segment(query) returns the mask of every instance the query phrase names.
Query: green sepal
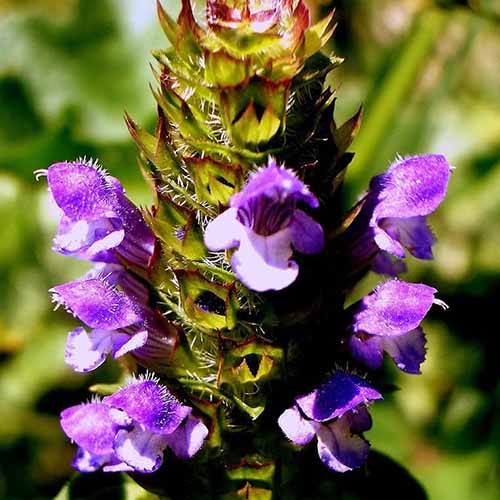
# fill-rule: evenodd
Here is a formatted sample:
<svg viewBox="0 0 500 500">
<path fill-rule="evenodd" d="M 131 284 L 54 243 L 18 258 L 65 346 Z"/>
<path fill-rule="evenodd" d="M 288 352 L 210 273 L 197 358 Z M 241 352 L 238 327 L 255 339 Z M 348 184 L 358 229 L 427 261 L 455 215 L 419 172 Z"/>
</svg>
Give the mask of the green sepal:
<svg viewBox="0 0 500 500">
<path fill-rule="evenodd" d="M 213 26 L 211 30 L 215 37 L 207 37 L 204 42 L 204 46 L 211 51 L 217 50 L 223 47 L 230 54 L 237 58 L 247 57 L 253 54 L 258 54 L 265 57 L 266 53 L 272 53 L 276 54 L 283 50 L 280 46 L 282 42 L 281 38 L 278 34 L 270 33 L 256 33 L 242 23 L 241 27 L 236 29 Z"/>
<path fill-rule="evenodd" d="M 244 480 L 249 482 L 252 481 L 257 481 L 272 486 L 274 482 L 274 478 L 276 470 L 276 466 L 275 462 L 266 462 L 258 456 L 252 456 L 250 457 L 245 457 L 240 464 L 226 466 L 225 472 L 228 479 L 236 481 Z"/>
<path fill-rule="evenodd" d="M 344 59 L 333 54 L 328 56 L 319 52 L 307 59 L 302 69 L 293 79 L 292 86 L 292 90 L 296 91 L 302 87 L 317 81 L 319 83 L 323 86 L 323 82 L 326 76 L 334 69 L 343 63 Z"/>
<path fill-rule="evenodd" d="M 248 500 L 272 500 L 273 494 L 271 490 L 266 489 L 254 486 L 247 482 L 242 488 L 235 492 L 224 494 L 221 498 L 224 500 L 239 500 L 243 499 Z"/>
<path fill-rule="evenodd" d="M 231 137 L 235 144 L 243 146 L 257 146 L 263 143 L 269 142 L 272 137 L 277 133 L 280 128 L 281 123 L 281 119 L 275 115 L 271 107 L 267 107 L 259 121 L 253 100 L 251 101 L 238 120 L 230 126 Z"/>
<path fill-rule="evenodd" d="M 251 340 L 228 350 L 224 359 L 224 369 L 221 376 L 221 381 L 242 384 L 249 382 L 255 382 L 273 378 L 279 374 L 284 354 L 281 348 Z M 251 370 L 245 357 L 251 355 L 258 357 L 258 366 Z"/>
<path fill-rule="evenodd" d="M 265 409 L 265 401 L 261 398 L 262 403 L 256 406 L 252 406 L 246 403 L 240 398 L 233 394 L 231 397 L 232 402 L 238 406 L 240 410 L 244 412 L 249 415 L 252 420 L 256 420 L 263 412 Z"/>
<path fill-rule="evenodd" d="M 260 152 L 253 151 L 249 149 L 206 141 L 200 141 L 189 139 L 185 139 L 186 144 L 201 154 L 208 154 L 220 157 L 228 161 L 232 161 L 238 163 L 261 163 L 267 158 L 268 154 L 272 154 L 274 151 Z"/>
<path fill-rule="evenodd" d="M 326 239 L 332 239 L 339 236 L 345 232 L 349 228 L 361 211 L 365 204 L 367 199 L 368 198 L 364 197 L 349 210 L 344 216 L 339 226 L 338 226 L 331 232 L 326 234 Z"/>
<path fill-rule="evenodd" d="M 286 106 L 289 92 L 289 83 L 277 84 L 259 77 L 254 77 L 246 86 L 226 89 L 221 92 L 221 111 L 224 125 L 236 146 L 245 147 L 254 147 L 262 143 L 268 142 L 279 130 L 283 130 L 285 123 Z"/>
<path fill-rule="evenodd" d="M 278 84 L 260 77 L 254 77 L 247 85 L 223 90 L 221 94 L 221 101 L 224 121 L 227 129 L 237 121 L 251 103 L 262 113 L 266 108 L 270 108 L 275 116 L 282 120 L 285 114 L 289 90 L 289 85 L 280 83 Z"/>
<path fill-rule="evenodd" d="M 338 151 L 338 156 L 341 156 L 348 149 L 355 137 L 360 127 L 362 118 L 362 107 L 360 107 L 356 113 L 348 120 L 344 124 L 337 128 L 335 121 L 333 120 L 330 127 L 333 138 Z"/>
<path fill-rule="evenodd" d="M 205 124 L 206 118 L 200 111 L 190 107 L 187 102 L 178 95 L 171 89 L 163 87 L 163 92 L 158 92 L 152 89 L 153 95 L 168 119 L 177 125 L 181 134 L 186 137 L 191 137 L 197 139 L 205 139 L 211 136 L 211 129 Z"/>
<path fill-rule="evenodd" d="M 105 396 L 113 394 L 123 386 L 120 384 L 94 384 L 88 388 L 89 391 L 93 393 Z"/>
<path fill-rule="evenodd" d="M 166 195 L 162 194 L 158 194 L 158 205 L 153 212 L 145 215 L 154 232 L 161 242 L 167 252 L 174 251 L 191 260 L 198 260 L 203 258 L 207 255 L 207 250 L 203 242 L 203 234 L 196 222 L 196 214 L 186 207 L 181 206 L 176 203 Z"/>
<path fill-rule="evenodd" d="M 159 0 L 157 0 L 157 14 L 159 21 L 161 27 L 167 38 L 172 45 L 175 45 L 177 38 L 178 30 L 178 26 L 176 22 L 171 18 L 163 8 Z"/>
<path fill-rule="evenodd" d="M 211 420 L 211 424 L 209 428 L 209 435 L 207 439 L 207 445 L 212 448 L 220 448 L 222 445 L 222 438 L 221 434 L 224 427 L 224 415 L 222 401 L 212 402 L 192 397 L 190 401 L 192 405 L 205 414 Z"/>
<path fill-rule="evenodd" d="M 223 87 L 231 86 L 235 86 L 244 82 L 248 77 L 248 63 L 240 58 L 235 58 L 221 50 L 216 52 L 205 51 L 205 78 L 206 82 L 212 85 Z"/>
<path fill-rule="evenodd" d="M 217 93 L 202 81 L 203 75 L 198 67 L 194 67 L 190 63 L 185 61 L 179 57 L 175 49 L 170 49 L 166 50 L 157 50 L 152 52 L 153 55 L 161 65 L 168 69 L 170 75 L 186 90 L 194 90 L 197 97 L 202 98 L 214 104 L 217 102 Z"/>
<path fill-rule="evenodd" d="M 125 117 L 125 122 L 132 137 L 139 149 L 144 155 L 155 167 L 161 174 L 180 174 L 182 171 L 180 163 L 173 151 L 171 147 L 166 140 L 165 129 L 165 121 L 163 115 L 161 115 L 159 121 L 157 129 L 157 137 L 150 134 L 138 126 L 130 116 L 126 112 Z"/>
<path fill-rule="evenodd" d="M 200 272 L 196 271 L 176 270 L 175 273 L 179 283 L 181 302 L 184 311 L 187 317 L 199 327 L 218 330 L 227 329 L 233 329 L 237 323 L 237 316 L 238 304 L 234 284 L 224 285 L 206 279 Z M 203 301 L 206 297 L 210 297 L 210 293 L 220 300 L 222 309 L 220 312 L 210 312 L 197 301 Z"/>
<path fill-rule="evenodd" d="M 201 27 L 197 24 L 192 11 L 190 0 L 182 0 L 182 6 L 177 21 L 178 29 L 176 34 L 175 47 L 177 49 L 177 53 L 187 58 L 185 59 L 199 60 L 202 54 L 200 45 L 202 44 L 205 37 L 205 33 Z"/>
<path fill-rule="evenodd" d="M 196 193 L 198 200 L 207 202 L 216 206 L 221 205 L 228 206 L 230 197 L 236 192 L 240 190 L 243 184 L 243 170 L 241 165 L 225 163 L 214 160 L 209 157 L 201 158 L 193 158 L 184 158 L 186 165 L 189 169 L 194 181 Z"/>
<path fill-rule="evenodd" d="M 294 57 L 284 57 L 286 58 L 276 59 L 264 66 L 262 65 L 255 66 L 255 74 L 258 76 L 275 83 L 287 83 L 292 80 L 295 75 L 299 72 L 303 65 L 302 59 Z"/>
<path fill-rule="evenodd" d="M 330 14 L 305 31 L 304 36 L 305 37 L 304 44 L 304 57 L 307 58 L 319 51 L 326 44 L 333 34 L 336 27 L 336 24 L 330 27 L 335 11 L 334 9 Z"/>
</svg>

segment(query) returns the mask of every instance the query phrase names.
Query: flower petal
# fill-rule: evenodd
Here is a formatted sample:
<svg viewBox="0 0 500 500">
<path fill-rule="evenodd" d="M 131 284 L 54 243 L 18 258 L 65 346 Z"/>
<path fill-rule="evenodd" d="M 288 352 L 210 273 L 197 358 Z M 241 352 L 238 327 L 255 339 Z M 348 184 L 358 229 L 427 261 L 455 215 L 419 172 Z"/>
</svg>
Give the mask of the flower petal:
<svg viewBox="0 0 500 500">
<path fill-rule="evenodd" d="M 298 274 L 298 266 L 295 261 L 290 260 L 292 253 L 290 245 L 291 241 L 290 231 L 286 229 L 269 236 L 257 235 L 247 228 L 243 231 L 238 250 L 233 254 L 231 262 L 233 270 L 239 279 L 249 288 L 256 291 L 280 290 L 290 285 L 296 278 Z"/>
<path fill-rule="evenodd" d="M 379 336 L 359 334 L 353 334 L 348 341 L 349 350 L 355 359 L 372 369 L 377 369 L 382 365 L 383 359 L 383 353 L 382 340 Z"/>
<path fill-rule="evenodd" d="M 79 327 L 68 333 L 65 351 L 65 362 L 78 372 L 85 372 L 93 370 L 102 364 L 113 348 L 112 332 L 104 330 L 94 330 L 88 334 L 83 327 Z"/>
<path fill-rule="evenodd" d="M 92 328 L 96 328 L 108 330 L 116 330 L 140 322 L 143 318 L 143 311 L 139 303 L 124 293 L 119 291 L 108 283 L 104 278 L 69 282 L 58 286 L 51 289 L 53 300 L 69 309 L 75 316 Z"/>
<path fill-rule="evenodd" d="M 202 446 L 205 439 L 208 434 L 208 429 L 203 422 L 199 418 L 189 415 L 187 419 L 178 427 L 176 431 L 169 435 L 167 438 L 168 445 L 178 458 L 186 459 L 190 458 L 196 454 Z"/>
<path fill-rule="evenodd" d="M 87 219 L 91 220 L 101 217 L 109 217 L 114 215 L 115 191 L 116 187 L 107 181 L 106 174 L 93 165 L 79 162 L 63 162 L 51 165 L 47 171 L 47 178 L 50 191 L 57 205 L 62 209 L 66 216 L 73 220 Z"/>
<path fill-rule="evenodd" d="M 76 455 L 71 465 L 77 470 L 84 473 L 94 472 L 101 468 L 103 465 L 109 463 L 113 458 L 113 454 L 101 455 L 92 454 L 80 447 L 79 447 Z"/>
<path fill-rule="evenodd" d="M 111 417 L 109 411 L 109 407 L 100 402 L 95 402 L 75 406 L 68 408 L 61 413 L 61 426 L 68 437 L 75 441 L 79 446 L 93 455 L 108 455 L 114 452 L 113 445 L 115 436 L 120 427 Z"/>
<path fill-rule="evenodd" d="M 296 402 L 300 408 L 308 418 L 317 422 L 324 422 L 343 415 L 347 412 L 356 408 L 361 404 L 367 404 L 374 400 L 382 398 L 381 394 L 370 386 L 366 381 L 357 376 L 341 372 L 336 372 L 327 382 L 323 384 L 317 389 L 306 395 L 302 396 L 296 398 Z"/>
<path fill-rule="evenodd" d="M 126 386 L 110 396 L 105 397 L 102 403 L 122 410 L 133 419 L 141 424 L 149 431 L 161 434 L 169 434 L 176 430 L 181 423 L 191 412 L 191 408 L 183 405 L 164 387 L 152 380 L 141 380 L 139 379 Z"/>
<path fill-rule="evenodd" d="M 313 438 L 316 432 L 313 422 L 309 421 L 302 417 L 299 410 L 295 406 L 284 411 L 278 419 L 278 423 L 281 429 L 288 439 L 292 441 L 294 444 L 302 446 L 308 444 Z"/>
<path fill-rule="evenodd" d="M 421 374 L 420 365 L 425 360 L 426 350 L 426 339 L 423 330 L 419 327 L 405 334 L 394 337 L 386 337 L 382 339 L 383 348 L 395 362 L 399 369 L 408 373 L 415 374 Z"/>
<path fill-rule="evenodd" d="M 143 330 L 131 336 L 127 335 L 123 336 L 123 334 L 115 334 L 113 337 L 113 357 L 116 359 L 120 357 L 145 345 L 148 339 L 148 330 Z M 120 337 L 116 336 L 120 335 Z"/>
<path fill-rule="evenodd" d="M 205 229 L 204 236 L 204 242 L 208 249 L 213 251 L 229 249 L 237 246 L 240 240 L 242 231 L 243 229 L 241 223 L 236 219 L 237 209 L 233 208 L 229 208 L 209 223 Z"/>
<path fill-rule="evenodd" d="M 366 407 L 361 406 L 356 409 L 346 414 L 344 418 L 348 419 L 349 423 L 350 430 L 357 433 L 362 432 L 368 431 L 372 426 L 372 419 Z"/>
<path fill-rule="evenodd" d="M 167 443 L 166 436 L 160 434 L 156 434 L 148 430 L 142 430 L 139 426 L 135 426 L 131 431 L 121 430 L 117 433 L 115 441 L 115 452 L 117 457 L 138 472 L 148 473 L 153 472 L 159 468 L 163 461 L 163 452 Z"/>
<path fill-rule="evenodd" d="M 386 251 L 382 251 L 377 253 L 372 263 L 372 270 L 378 274 L 387 275 L 393 277 L 397 276 L 407 271 L 407 267 L 405 263 L 399 260 L 392 259 L 390 255 Z"/>
<path fill-rule="evenodd" d="M 395 242 L 400 242 L 402 246 L 408 249 L 411 254 L 417 258 L 424 259 L 432 259 L 432 246 L 436 241 L 436 239 L 426 223 L 425 217 L 421 216 L 404 218 L 386 218 L 381 221 L 380 226 L 392 242 L 389 246 L 399 245 Z M 396 255 L 396 253 L 388 248 L 385 248 L 378 242 L 384 240 L 379 237 L 375 237 L 376 241 L 380 248 Z"/>
<path fill-rule="evenodd" d="M 311 193 L 306 185 L 290 170 L 282 166 L 277 165 L 275 160 L 270 158 L 268 166 L 260 169 L 252 174 L 244 189 L 233 196 L 230 201 L 230 206 L 240 208 L 244 207 L 254 199 L 263 198 L 274 199 L 277 203 L 287 198 L 291 198 L 297 202 L 300 201 L 304 202 L 313 208 L 319 207 L 319 203 L 316 197 Z"/>
<path fill-rule="evenodd" d="M 433 304 L 436 289 L 422 284 L 415 284 L 393 279 L 381 284 L 369 295 L 363 298 L 355 307 L 356 312 L 353 316 L 353 323 L 352 327 L 354 332 L 364 332 L 372 335 L 389 336 L 397 336 L 414 329 L 419 325 Z"/>
<path fill-rule="evenodd" d="M 322 226 L 306 213 L 301 210 L 295 210 L 290 228 L 292 233 L 292 244 L 295 250 L 301 253 L 308 254 L 315 254 L 322 251 L 325 243 L 324 238 L 324 234 Z"/>
<path fill-rule="evenodd" d="M 390 217 L 404 218 L 427 215 L 433 212 L 443 200 L 446 193 L 451 170 L 446 158 L 441 155 L 428 154 L 419 156 L 414 156 L 395 162 L 386 173 L 379 176 L 372 180 L 372 186 L 377 185 L 381 186 L 379 197 L 380 201 L 375 210 L 375 216 L 377 220 Z"/>
<path fill-rule="evenodd" d="M 117 229 L 112 225 L 109 219 L 103 218 L 92 220 L 83 220 L 73 221 L 64 215 L 60 221 L 58 231 L 54 239 L 53 250 L 64 255 L 71 255 L 83 259 L 94 260 L 100 254 L 119 245 L 123 239 L 124 235 L 123 230 Z"/>
<path fill-rule="evenodd" d="M 370 226 L 374 232 L 374 240 L 380 248 L 402 259 L 405 255 L 404 246 L 416 257 L 426 259 L 432 258 L 431 247 L 435 239 L 425 222 L 425 216 L 433 212 L 440 204 L 446 193 L 451 169 L 445 158 L 440 155 L 423 155 L 405 159 L 397 162 L 390 167 L 387 172 L 372 179 L 371 192 L 377 199 L 370 222 Z"/>
<path fill-rule="evenodd" d="M 370 446 L 368 442 L 360 436 L 351 434 L 349 427 L 349 422 L 347 418 L 342 418 L 329 424 L 324 424 L 320 426 L 317 432 L 318 442 L 318 454 L 323 463 L 333 470 L 340 472 L 345 472 L 361 466 L 365 462 L 368 455 Z"/>
</svg>

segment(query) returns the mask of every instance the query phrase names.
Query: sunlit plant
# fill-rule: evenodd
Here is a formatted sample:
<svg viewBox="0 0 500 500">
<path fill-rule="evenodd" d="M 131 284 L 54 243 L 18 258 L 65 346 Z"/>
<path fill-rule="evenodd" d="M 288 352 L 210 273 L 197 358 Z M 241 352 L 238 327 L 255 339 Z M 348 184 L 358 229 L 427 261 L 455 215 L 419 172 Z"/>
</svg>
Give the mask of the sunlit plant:
<svg viewBox="0 0 500 500">
<path fill-rule="evenodd" d="M 420 324 L 433 304 L 444 305 L 430 286 L 406 282 L 396 277 L 406 270 L 406 255 L 430 260 L 435 239 L 425 220 L 445 198 L 451 168 L 443 156 L 433 154 L 397 159 L 385 172 L 373 178 L 353 208 L 342 211 L 341 187 L 353 154 L 347 151 L 362 121 L 360 111 L 340 127 L 334 122 L 335 93 L 325 80 L 342 59 L 322 52 L 333 31 L 331 15 L 313 26 L 303 0 L 207 0 L 205 15 L 196 20 L 188 0 L 183 0 L 179 18 L 174 22 L 158 4 L 159 20 L 171 47 L 155 52 L 157 86 L 153 91 L 158 107 L 157 130 L 150 134 L 126 115 L 126 123 L 139 150 L 139 165 L 155 196 L 151 207 L 140 211 L 127 197 L 120 183 L 96 162 L 81 160 L 57 163 L 36 174 L 46 177 L 50 193 L 62 212 L 53 248 L 56 252 L 96 263 L 83 278 L 51 288 L 52 299 L 85 324 L 67 334 L 65 362 L 77 372 L 87 372 L 118 358 L 125 374 L 119 388 L 100 386 L 101 396 L 61 412 L 61 428 L 78 447 L 73 466 L 81 472 L 127 472 L 153 492 L 172 498 L 332 498 L 317 481 L 304 487 L 305 472 L 318 470 L 322 481 L 340 482 L 341 474 L 358 469 L 362 477 L 370 472 L 370 446 L 364 434 L 372 425 L 368 407 L 380 403 L 386 386 L 379 372 L 386 354 L 404 373 L 419 374 L 426 354 L 426 338 Z M 370 294 L 346 308 L 351 290 L 371 271 L 387 276 Z"/>
</svg>

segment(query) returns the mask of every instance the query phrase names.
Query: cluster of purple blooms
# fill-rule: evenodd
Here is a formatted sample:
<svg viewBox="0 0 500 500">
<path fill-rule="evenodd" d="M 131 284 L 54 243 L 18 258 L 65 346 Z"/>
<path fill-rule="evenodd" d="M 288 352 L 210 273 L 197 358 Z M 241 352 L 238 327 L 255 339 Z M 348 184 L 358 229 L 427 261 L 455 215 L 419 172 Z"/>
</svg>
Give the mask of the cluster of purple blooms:
<svg viewBox="0 0 500 500">
<path fill-rule="evenodd" d="M 92 472 L 102 467 L 104 471 L 134 471 L 146 473 L 154 472 L 162 465 L 164 448 L 169 447 L 178 458 L 191 458 L 201 447 L 208 433 L 208 429 L 201 420 L 191 414 L 192 409 L 180 403 L 168 390 L 153 379 L 140 378 L 133 380 L 127 385 L 113 394 L 102 399 L 68 408 L 61 413 L 61 425 L 64 431 L 79 447 L 73 464 L 75 468 L 83 472 Z"/>
<path fill-rule="evenodd" d="M 50 193 L 62 213 L 53 248 L 56 252 L 96 263 L 95 267 L 79 280 L 55 286 L 51 290 L 53 301 L 65 308 L 92 330 L 88 332 L 81 326 L 68 333 L 65 354 L 65 362 L 79 373 L 93 370 L 104 362 L 110 353 L 114 359 L 129 353 L 141 365 L 151 370 L 168 364 L 178 344 L 178 329 L 173 323 L 166 321 L 159 312 L 149 307 L 149 291 L 144 281 L 155 251 L 155 236 L 145 222 L 140 211 L 126 197 L 119 181 L 90 161 L 56 163 L 36 175 L 47 177 Z M 126 471 L 153 472 L 161 465 L 164 448 L 169 447 L 179 458 L 191 458 L 201 447 L 209 431 L 200 418 L 191 415 L 191 408 L 180 403 L 167 389 L 153 379 L 139 379 L 100 401 L 95 401 L 66 409 L 61 415 L 61 424 L 64 431 L 80 447 L 72 465 L 82 472 L 92 472 L 102 467 L 106 471 Z"/>
<path fill-rule="evenodd" d="M 79 280 L 54 287 L 51 291 L 55 302 L 62 305 L 90 328 L 90 333 L 80 326 L 68 334 L 65 361 L 78 372 L 94 370 L 111 354 L 115 359 L 129 353 L 141 366 L 151 369 L 168 363 L 178 343 L 178 328 L 149 306 L 147 275 L 155 250 L 155 237 L 137 208 L 126 198 L 119 182 L 90 162 L 56 163 L 45 171 L 52 196 L 62 212 L 59 229 L 54 241 L 54 251 L 97 263 L 97 267 Z M 249 289 L 260 292 L 281 290 L 294 282 L 300 271 L 292 253 L 315 254 L 324 251 L 326 238 L 322 226 L 306 212 L 320 206 L 320 201 L 294 173 L 270 159 L 269 164 L 253 173 L 243 190 L 233 195 L 228 208 L 206 226 L 204 239 L 207 247 L 211 251 L 231 250 L 230 263 L 235 276 Z M 60 415 L 63 430 L 80 447 L 73 466 L 83 472 L 96 470 L 153 472 L 161 465 L 164 448 L 168 447 L 180 458 L 192 457 L 201 447 L 209 431 L 201 419 L 191 414 L 191 408 L 182 404 L 155 380 L 139 378 L 105 399 L 69 408 Z M 396 161 L 386 172 L 373 178 L 356 221 L 346 234 L 351 258 L 361 264 L 369 263 L 377 272 L 394 276 L 403 270 L 402 261 L 407 251 L 417 258 L 429 259 L 434 238 L 424 218 L 435 210 L 445 196 L 451 168 L 443 156 L 425 155 Z M 331 469 L 342 472 L 361 466 L 367 457 L 369 444 L 361 435 L 372 426 L 366 406 L 383 396 L 361 378 L 338 370 L 320 387 L 308 394 L 296 397 L 293 406 L 283 412 L 278 423 L 285 435 L 297 446 L 307 445 L 316 435 L 319 458 Z M 425 337 L 420 324 L 433 304 L 444 304 L 434 297 L 436 290 L 426 285 L 408 283 L 392 277 L 345 311 L 349 321 L 345 342 L 353 358 L 370 369 L 380 368 L 385 351 L 402 371 L 416 374 L 425 358 Z"/>
<path fill-rule="evenodd" d="M 230 207 L 206 226 L 205 243 L 210 250 L 237 248 L 231 258 L 232 269 L 241 282 L 255 291 L 280 290 L 291 284 L 299 274 L 298 265 L 292 258 L 293 250 L 306 254 L 320 253 L 326 244 L 322 227 L 298 206 L 301 202 L 314 209 L 319 206 L 318 200 L 292 172 L 270 160 L 268 166 L 253 174 L 244 190 L 230 198 Z M 419 259 L 432 259 L 431 247 L 435 239 L 424 218 L 434 211 L 445 196 L 451 169 L 442 155 L 425 155 L 398 160 L 384 173 L 373 178 L 356 223 L 348 236 L 351 257 L 359 266 L 369 261 L 376 272 L 394 276 L 406 269 L 399 260 L 405 258 L 406 250 Z M 357 376 L 336 372 L 327 382 L 309 394 L 295 398 L 296 404 L 281 415 L 279 425 L 287 437 L 296 445 L 306 445 L 317 435 L 319 458 L 331 469 L 342 472 L 361 466 L 366 458 L 370 446 L 359 434 L 371 428 L 371 420 L 365 406 L 382 396 Z M 380 368 L 385 351 L 402 371 L 415 374 L 420 373 L 420 366 L 425 358 L 425 336 L 419 325 L 433 304 L 445 305 L 434 297 L 436 290 L 428 286 L 393 279 L 379 285 L 374 291 L 346 311 L 350 321 L 347 344 L 352 356 L 370 369 Z"/>
</svg>

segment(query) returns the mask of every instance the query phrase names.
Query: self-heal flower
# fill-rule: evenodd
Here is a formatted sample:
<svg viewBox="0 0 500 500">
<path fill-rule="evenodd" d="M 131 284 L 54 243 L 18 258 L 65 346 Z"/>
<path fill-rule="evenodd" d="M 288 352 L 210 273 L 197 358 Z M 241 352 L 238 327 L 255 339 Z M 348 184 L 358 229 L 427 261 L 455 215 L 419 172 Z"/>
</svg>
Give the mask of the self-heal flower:
<svg viewBox="0 0 500 500">
<path fill-rule="evenodd" d="M 439 205 L 445 196 L 450 175 L 451 169 L 444 156 L 428 154 L 398 160 L 391 165 L 386 173 L 375 176 L 371 181 L 369 191 L 360 202 L 360 212 L 344 235 L 345 251 L 349 267 L 358 270 L 371 266 L 376 273 L 394 276 L 406 271 L 406 264 L 399 259 L 405 258 L 407 249 L 415 258 L 432 259 L 432 246 L 435 242 L 435 237 L 426 222 L 426 216 L 432 213 Z"/>
<path fill-rule="evenodd" d="M 36 172 L 37 176 L 46 175 L 50 192 L 55 202 L 63 212 L 57 233 L 54 239 L 53 248 L 58 253 L 96 262 L 118 263 L 122 260 L 132 265 L 146 269 L 154 250 L 155 237 L 145 222 L 139 210 L 126 197 L 122 186 L 118 180 L 108 175 L 93 162 L 57 162 L 47 169 Z"/>
<path fill-rule="evenodd" d="M 73 466 L 81 472 L 92 472 L 102 467 L 104 471 L 133 471 L 146 473 L 153 472 L 159 468 L 163 460 L 163 451 L 168 445 L 179 458 L 189 458 L 199 451 L 208 433 L 207 428 L 200 419 L 191 415 L 191 408 L 180 403 L 165 387 L 150 379 L 136 379 L 132 383 L 100 401 L 96 401 L 71 407 L 61 412 L 61 425 L 64 431 L 79 447 Z"/>
<path fill-rule="evenodd" d="M 421 259 L 432 259 L 432 253 L 431 247 L 435 242 L 435 238 L 426 223 L 425 217 L 434 211 L 442 201 L 446 193 L 451 169 L 445 157 L 441 155 L 428 154 L 399 160 L 390 166 L 386 173 L 374 177 L 371 182 L 369 195 L 374 201 L 374 206 L 369 223 L 375 243 L 381 250 L 399 258 L 405 258 L 405 248 L 414 256 Z"/>
<path fill-rule="evenodd" d="M 381 284 L 370 294 L 352 306 L 352 312 L 351 335 L 348 341 L 349 348 L 354 358 L 373 369 L 379 368 L 382 364 L 384 351 L 390 356 L 401 370 L 414 374 L 420 373 L 420 365 L 424 361 L 426 351 L 425 347 L 426 343 L 425 335 L 419 325 L 433 304 L 445 305 L 441 300 L 433 298 L 437 290 L 423 284 L 414 284 L 394 279 Z"/>
<path fill-rule="evenodd" d="M 279 418 L 278 423 L 283 432 L 294 444 L 301 446 L 308 444 L 316 435 L 319 458 L 330 468 L 338 472 L 345 472 L 361 466 L 366 460 L 369 450 L 369 443 L 359 434 L 371 428 L 371 418 L 366 408 L 372 401 L 383 398 L 379 392 L 374 389 L 365 381 L 359 377 L 342 372 L 336 372 L 329 380 L 311 393 L 295 398 L 295 405 L 284 412 Z"/>
<path fill-rule="evenodd" d="M 232 197 L 228 209 L 208 224 L 205 231 L 205 244 L 211 250 L 219 250 L 237 248 L 231 259 L 232 268 L 238 278 L 249 288 L 256 291 L 279 290 L 288 286 L 296 279 L 299 270 L 296 262 L 292 258 L 292 247 L 300 253 L 313 254 L 322 251 L 324 244 L 323 227 L 298 207 L 299 202 L 303 202 L 313 208 L 319 207 L 318 200 L 296 176 L 293 172 L 277 164 L 271 159 L 268 166 L 254 173 L 243 190 Z"/>
<path fill-rule="evenodd" d="M 178 338 L 177 328 L 147 307 L 135 297 L 117 289 L 104 276 L 96 278 L 85 279 L 56 286 L 51 291 L 54 302 L 62 305 L 93 330 L 89 334 L 80 326 L 69 333 L 66 344 L 65 360 L 75 371 L 84 372 L 93 370 L 102 364 L 110 352 L 115 359 L 130 352 L 141 365 L 154 368 L 157 364 L 167 363 L 176 347 Z"/>
</svg>

